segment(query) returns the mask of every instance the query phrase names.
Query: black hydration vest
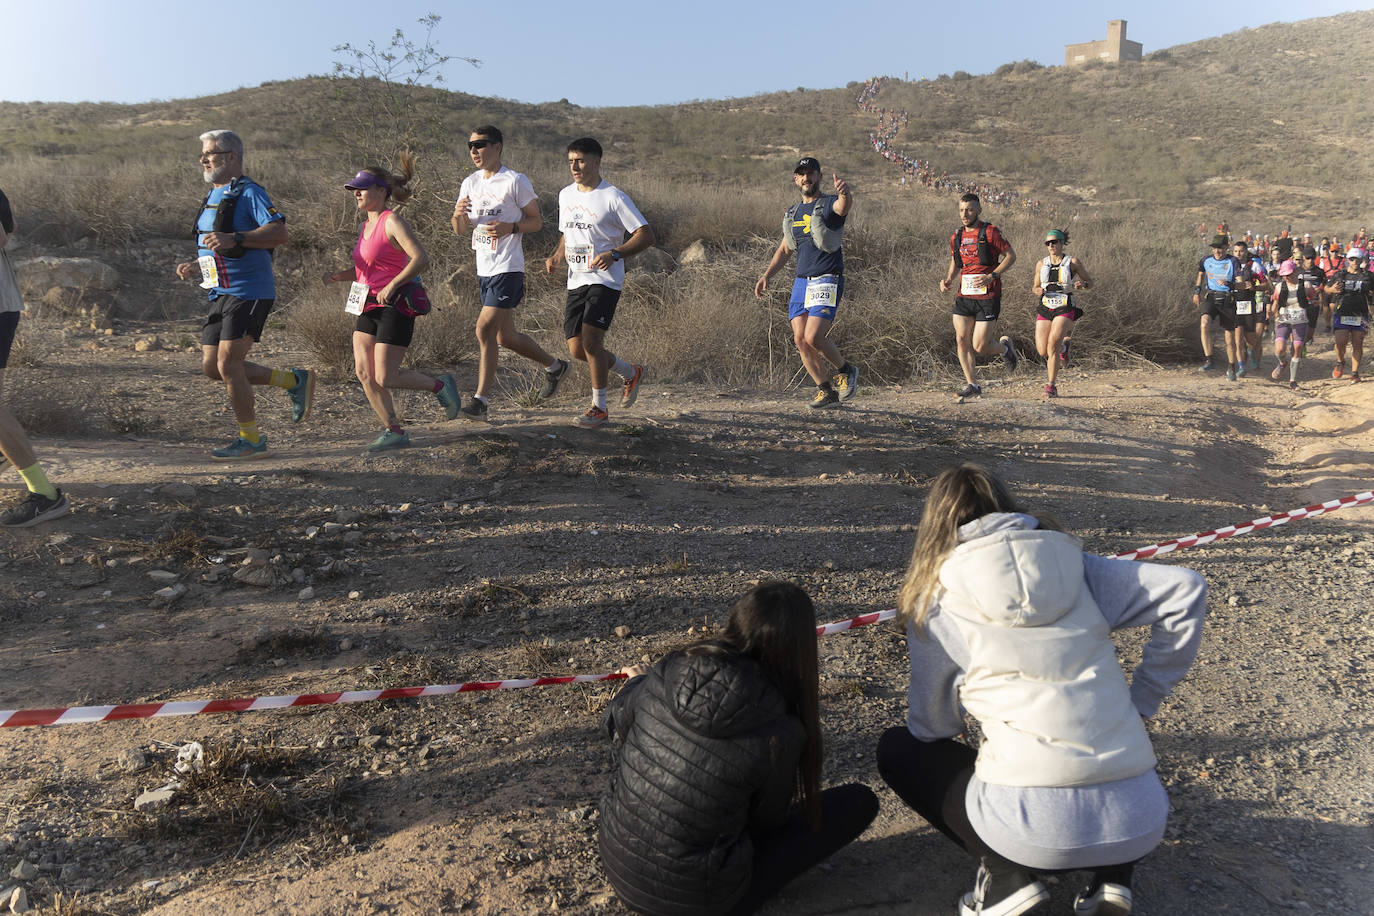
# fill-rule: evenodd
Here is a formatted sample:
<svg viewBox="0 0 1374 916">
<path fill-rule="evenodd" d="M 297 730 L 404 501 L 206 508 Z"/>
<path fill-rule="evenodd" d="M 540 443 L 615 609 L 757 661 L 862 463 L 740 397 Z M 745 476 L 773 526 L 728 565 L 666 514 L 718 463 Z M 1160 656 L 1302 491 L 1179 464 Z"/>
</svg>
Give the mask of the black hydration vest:
<svg viewBox="0 0 1374 916">
<path fill-rule="evenodd" d="M 239 176 L 231 181 L 216 208 L 212 231 L 218 233 L 235 233 L 233 226 L 237 205 L 243 192 L 253 181 L 245 176 Z M 200 216 L 209 204 L 210 197 L 213 193 L 213 188 L 205 197 L 198 212 L 192 237 L 198 242 L 203 231 L 198 228 Z M 230 249 L 218 252 L 221 257 L 237 259 L 243 257 L 247 250 L 240 244 Z"/>
</svg>

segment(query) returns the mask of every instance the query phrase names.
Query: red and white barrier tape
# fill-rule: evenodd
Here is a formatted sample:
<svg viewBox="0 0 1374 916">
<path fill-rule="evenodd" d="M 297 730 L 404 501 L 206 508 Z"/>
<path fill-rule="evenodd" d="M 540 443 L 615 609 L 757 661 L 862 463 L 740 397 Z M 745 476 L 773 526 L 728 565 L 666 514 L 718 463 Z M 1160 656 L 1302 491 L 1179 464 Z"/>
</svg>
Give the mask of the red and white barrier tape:
<svg viewBox="0 0 1374 916">
<path fill-rule="evenodd" d="M 1131 560 L 1148 558 L 1179 549 L 1195 546 L 1266 528 L 1284 524 L 1296 519 L 1310 518 L 1341 509 L 1374 502 L 1374 492 L 1366 491 L 1357 494 L 1253 520 L 1248 523 L 1237 526 L 1230 526 L 1160 543 L 1114 555 L 1113 558 Z"/>
<path fill-rule="evenodd" d="M 617 680 L 625 678 L 623 673 L 598 674 L 471 682 L 467 683 L 218 700 L 176 701 L 119 705 L 17 710 L 0 710 L 0 728 L 102 722 L 132 719 L 157 718 L 342 704 L 462 693 Z M 1295 519 L 1310 518 L 1341 509 L 1374 502 L 1374 492 L 1366 492 L 1254 520 L 1246 524 L 1226 527 L 1160 543 L 1113 555 L 1115 559 L 1129 560 L 1146 558 L 1286 523 Z M 894 609 L 886 609 L 819 626 L 816 635 L 824 636 L 893 619 L 898 611 Z"/>
</svg>

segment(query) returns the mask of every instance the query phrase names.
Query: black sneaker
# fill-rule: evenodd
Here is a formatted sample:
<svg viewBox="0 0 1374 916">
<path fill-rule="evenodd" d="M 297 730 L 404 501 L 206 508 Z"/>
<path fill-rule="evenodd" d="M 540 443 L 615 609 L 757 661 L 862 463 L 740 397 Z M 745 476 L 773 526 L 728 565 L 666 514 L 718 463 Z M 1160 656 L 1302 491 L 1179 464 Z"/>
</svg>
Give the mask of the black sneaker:
<svg viewBox="0 0 1374 916">
<path fill-rule="evenodd" d="M 67 514 L 71 509 L 70 503 L 63 492 L 58 488 L 55 498 L 49 498 L 38 493 L 30 492 L 26 500 L 0 514 L 0 525 L 11 527 L 28 527 Z"/>
<path fill-rule="evenodd" d="M 459 413 L 460 417 L 466 420 L 483 422 L 488 420 L 488 406 L 486 402 L 474 396 L 468 402 L 460 408 Z"/>
<path fill-rule="evenodd" d="M 999 338 L 999 342 L 1003 348 L 1002 358 L 1009 372 L 1014 372 L 1017 368 L 1019 364 L 1019 358 L 1008 336 L 1004 335 Z"/>
<path fill-rule="evenodd" d="M 840 396 L 834 389 L 827 389 L 817 388 L 816 392 L 810 401 L 808 406 L 813 409 L 826 409 L 838 406 L 840 402 Z"/>
<path fill-rule="evenodd" d="M 982 392 L 981 387 L 976 384 L 970 383 L 959 391 L 957 396 L 962 399 L 977 397 L 981 396 Z"/>
<path fill-rule="evenodd" d="M 549 370 L 545 370 L 545 379 L 538 395 L 541 401 L 554 397 L 562 380 L 570 368 L 570 364 L 568 360 L 558 359 L 554 368 Z"/>
</svg>

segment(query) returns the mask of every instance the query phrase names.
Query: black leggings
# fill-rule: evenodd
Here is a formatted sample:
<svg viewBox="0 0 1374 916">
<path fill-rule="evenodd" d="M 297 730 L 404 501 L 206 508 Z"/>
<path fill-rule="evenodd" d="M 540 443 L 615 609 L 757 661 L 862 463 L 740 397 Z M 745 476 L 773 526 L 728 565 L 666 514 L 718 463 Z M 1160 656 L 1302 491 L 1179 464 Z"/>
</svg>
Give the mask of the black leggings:
<svg viewBox="0 0 1374 916">
<path fill-rule="evenodd" d="M 884 780 L 903 801 L 943 834 L 981 860 L 992 876 L 991 899 L 998 899 L 1030 882 L 1032 873 L 1058 874 L 1073 870 L 1036 870 L 1013 862 L 999 855 L 983 842 L 970 823 L 965 802 L 966 789 L 973 774 L 977 754 L 975 750 L 950 738 L 927 742 L 915 738 L 904 725 L 888 729 L 881 737 L 877 751 L 878 770 Z M 1135 861 L 1094 870 L 1093 887 L 1105 881 L 1129 886 Z"/>
<path fill-rule="evenodd" d="M 743 897 L 730 912 L 730 916 L 752 913 L 790 881 L 848 844 L 866 829 L 876 816 L 879 802 L 872 790 L 861 784 L 847 784 L 823 790 L 820 799 L 822 819 L 820 829 L 814 832 L 810 830 L 804 806 L 797 804 L 793 806 L 786 821 L 777 830 L 755 840 L 755 852 L 751 884 Z"/>
</svg>

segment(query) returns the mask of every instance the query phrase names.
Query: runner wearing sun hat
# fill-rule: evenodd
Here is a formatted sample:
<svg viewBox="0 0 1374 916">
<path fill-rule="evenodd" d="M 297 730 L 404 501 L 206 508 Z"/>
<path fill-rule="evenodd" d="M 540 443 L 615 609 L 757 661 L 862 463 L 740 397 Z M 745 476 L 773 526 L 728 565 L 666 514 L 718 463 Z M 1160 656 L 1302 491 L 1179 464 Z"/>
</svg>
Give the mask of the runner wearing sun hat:
<svg viewBox="0 0 1374 916">
<path fill-rule="evenodd" d="M 1297 378 L 1299 362 L 1305 351 L 1308 333 L 1308 324 L 1306 278 L 1299 273 L 1293 261 L 1287 260 L 1278 267 L 1278 278 L 1269 308 L 1269 318 L 1274 327 L 1274 352 L 1278 362 L 1270 377 L 1280 382 L 1286 366 L 1291 389 L 1297 389 Z M 1291 345 L 1291 360 L 1285 363 L 1285 356 Z"/>
</svg>

